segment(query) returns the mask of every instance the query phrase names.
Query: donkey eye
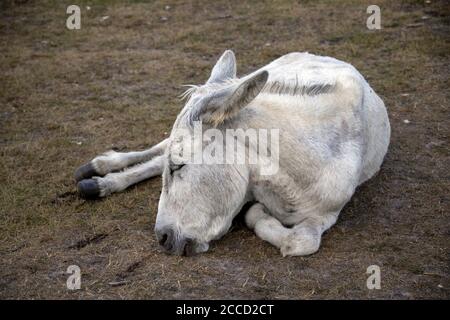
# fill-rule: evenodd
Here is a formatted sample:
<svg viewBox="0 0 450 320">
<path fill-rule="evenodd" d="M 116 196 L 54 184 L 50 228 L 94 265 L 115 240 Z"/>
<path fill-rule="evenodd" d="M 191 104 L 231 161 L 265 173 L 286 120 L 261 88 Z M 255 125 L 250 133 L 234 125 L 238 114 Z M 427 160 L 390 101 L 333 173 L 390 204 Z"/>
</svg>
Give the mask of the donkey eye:
<svg viewBox="0 0 450 320">
<path fill-rule="evenodd" d="M 185 164 L 177 164 L 179 165 L 171 164 L 173 165 L 169 166 L 169 170 L 171 175 L 176 171 L 180 170 L 181 168 L 185 166 Z"/>
</svg>

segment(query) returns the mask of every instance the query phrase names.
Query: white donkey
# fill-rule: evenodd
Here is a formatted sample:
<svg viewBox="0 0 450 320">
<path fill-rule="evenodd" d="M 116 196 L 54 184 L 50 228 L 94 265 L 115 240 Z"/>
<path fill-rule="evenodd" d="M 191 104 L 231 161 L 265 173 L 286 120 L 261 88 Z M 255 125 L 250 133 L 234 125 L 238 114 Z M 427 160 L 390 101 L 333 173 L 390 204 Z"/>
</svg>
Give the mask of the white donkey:
<svg viewBox="0 0 450 320">
<path fill-rule="evenodd" d="M 228 50 L 223 54 L 214 67 L 208 80 L 204 85 L 191 87 L 188 101 L 176 120 L 170 137 L 146 151 L 123 153 L 111 152 L 98 156 L 75 172 L 79 193 L 85 197 L 104 197 L 150 177 L 162 174 L 163 182 L 155 229 L 159 243 L 167 253 L 190 255 L 208 250 L 210 241 L 219 238 L 227 232 L 234 218 L 247 202 L 254 203 L 245 215 L 246 224 L 262 239 L 279 248 L 283 256 L 309 255 L 319 250 L 322 233 L 335 223 L 339 213 L 354 193 L 356 187 L 374 175 L 379 170 L 388 148 L 390 137 L 390 125 L 384 103 L 360 74 L 353 66 L 330 57 L 323 57 L 305 53 L 291 53 L 283 56 L 260 69 L 242 78 L 236 78 L 236 63 L 234 53 Z M 175 164 L 173 160 L 181 148 L 174 132 L 178 129 L 192 130 L 193 120 L 201 120 L 203 128 L 215 128 L 223 132 L 229 128 L 279 129 L 279 170 L 271 176 L 261 175 L 256 164 Z M 246 144 L 244 148 L 256 147 Z"/>
</svg>

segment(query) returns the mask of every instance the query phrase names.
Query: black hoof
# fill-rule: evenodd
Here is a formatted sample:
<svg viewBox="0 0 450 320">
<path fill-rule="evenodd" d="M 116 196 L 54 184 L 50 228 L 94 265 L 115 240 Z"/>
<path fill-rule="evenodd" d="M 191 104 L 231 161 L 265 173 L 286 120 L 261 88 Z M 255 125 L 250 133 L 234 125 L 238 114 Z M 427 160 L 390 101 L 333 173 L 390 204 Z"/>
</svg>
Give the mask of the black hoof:
<svg viewBox="0 0 450 320">
<path fill-rule="evenodd" d="M 75 179 L 77 182 L 82 180 L 90 178 L 94 176 L 99 176 L 91 162 L 88 163 L 78 168 L 75 172 Z"/>
<path fill-rule="evenodd" d="M 77 185 L 78 191 L 81 197 L 87 199 L 91 199 L 98 198 L 100 195 L 100 189 L 97 181 L 93 179 L 87 179 L 79 181 Z"/>
</svg>

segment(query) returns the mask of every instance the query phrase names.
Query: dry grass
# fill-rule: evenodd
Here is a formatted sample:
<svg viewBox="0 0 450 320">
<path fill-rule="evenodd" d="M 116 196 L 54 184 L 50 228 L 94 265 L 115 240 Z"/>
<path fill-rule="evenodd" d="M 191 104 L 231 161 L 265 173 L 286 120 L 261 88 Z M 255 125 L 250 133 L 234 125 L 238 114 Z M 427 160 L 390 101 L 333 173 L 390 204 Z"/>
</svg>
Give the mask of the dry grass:
<svg viewBox="0 0 450 320">
<path fill-rule="evenodd" d="M 370 31 L 365 28 L 367 1 L 238 1 L 231 5 L 226 1 L 153 1 L 149 3 L 134 1 L 82 1 L 82 30 L 72 31 L 65 29 L 65 1 L 10 1 L 2 2 L 0 14 L 0 63 L 2 71 L 0 82 L 0 297 L 9 298 L 327 298 L 449 298 L 449 148 L 449 8 L 445 1 L 405 1 L 376 1 L 382 9 L 382 31 Z M 203 82 L 219 53 L 228 48 L 236 50 L 239 74 L 248 72 L 287 52 L 306 51 L 332 56 L 351 62 L 366 76 L 388 106 L 392 129 L 392 145 L 381 173 L 361 188 L 346 207 L 337 224 L 324 237 L 321 251 L 311 257 L 282 259 L 278 251 L 239 224 L 206 254 L 192 258 L 168 256 L 159 252 L 152 232 L 160 188 L 160 179 L 154 179 L 100 201 L 84 201 L 77 197 L 72 176 L 74 169 L 97 154 L 112 148 L 123 150 L 141 149 L 160 141 L 170 129 L 181 103 L 176 96 L 182 91 L 181 84 Z M 82 272 L 82 290 L 73 292 L 67 290 L 65 271 L 70 264 L 80 265 Z M 373 264 L 381 265 L 382 290 L 372 291 L 366 289 L 366 268 Z"/>
</svg>

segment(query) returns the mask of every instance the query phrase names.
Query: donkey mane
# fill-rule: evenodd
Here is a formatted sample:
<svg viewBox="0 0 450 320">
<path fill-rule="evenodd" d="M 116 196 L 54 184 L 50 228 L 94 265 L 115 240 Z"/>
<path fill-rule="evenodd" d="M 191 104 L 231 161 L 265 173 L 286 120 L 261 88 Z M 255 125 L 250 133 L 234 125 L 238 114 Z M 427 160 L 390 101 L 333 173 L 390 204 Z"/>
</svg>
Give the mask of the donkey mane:
<svg viewBox="0 0 450 320">
<path fill-rule="evenodd" d="M 264 93 L 295 96 L 303 96 L 305 95 L 312 96 L 334 92 L 335 84 L 327 83 L 315 83 L 301 84 L 296 76 L 295 83 L 288 81 L 275 81 L 267 82 L 260 93 Z M 203 85 L 197 85 L 189 84 L 184 86 L 189 88 L 179 95 L 181 100 L 189 99 L 194 93 L 194 92 L 200 88 L 204 88 L 208 90 L 220 89 L 221 87 L 238 82 L 241 79 L 229 79 L 219 83 L 214 83 Z"/>
<path fill-rule="evenodd" d="M 334 84 L 326 83 L 319 83 L 299 84 L 297 77 L 294 84 L 284 81 L 276 81 L 267 83 L 263 89 L 261 93 L 269 93 L 282 95 L 301 96 L 307 95 L 311 96 L 329 93 L 333 91 L 336 86 Z"/>
</svg>

